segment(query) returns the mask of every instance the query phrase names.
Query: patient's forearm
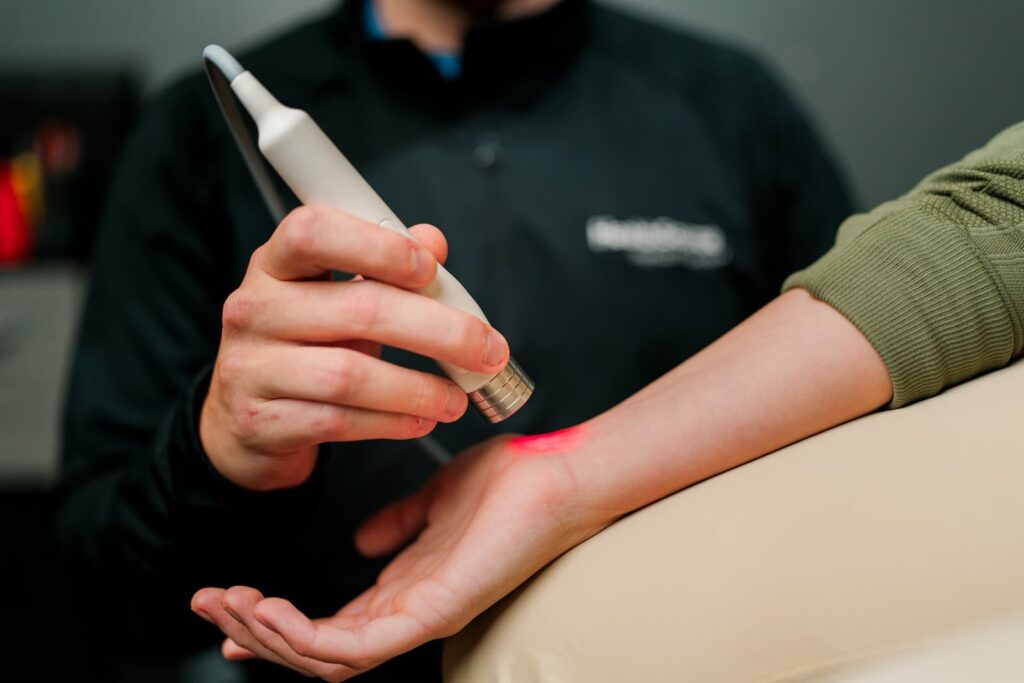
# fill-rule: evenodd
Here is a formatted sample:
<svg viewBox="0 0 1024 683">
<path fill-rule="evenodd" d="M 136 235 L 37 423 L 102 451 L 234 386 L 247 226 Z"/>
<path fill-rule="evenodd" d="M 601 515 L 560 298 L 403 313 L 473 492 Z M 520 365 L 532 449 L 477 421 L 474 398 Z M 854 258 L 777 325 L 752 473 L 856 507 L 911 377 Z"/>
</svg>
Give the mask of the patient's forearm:
<svg viewBox="0 0 1024 683">
<path fill-rule="evenodd" d="M 580 486 L 581 504 L 618 516 L 701 480 L 751 460 L 813 434 L 875 410 L 890 401 L 892 389 L 886 366 L 865 337 L 833 308 L 812 298 L 805 290 L 792 290 L 774 301 L 712 345 L 621 404 L 581 426 L 563 456 Z"/>
<path fill-rule="evenodd" d="M 1023 122 L 996 136 L 987 146 L 927 178 L 909 194 L 845 222 L 830 253 L 786 282 L 790 290 L 711 346 L 631 398 L 580 427 L 572 442 L 551 442 L 552 449 L 564 452 L 588 504 L 621 514 L 691 484 L 889 403 L 895 408 L 935 394 L 947 387 L 1003 365 L 1024 352 L 1024 276 L 1024 126 Z"/>
</svg>

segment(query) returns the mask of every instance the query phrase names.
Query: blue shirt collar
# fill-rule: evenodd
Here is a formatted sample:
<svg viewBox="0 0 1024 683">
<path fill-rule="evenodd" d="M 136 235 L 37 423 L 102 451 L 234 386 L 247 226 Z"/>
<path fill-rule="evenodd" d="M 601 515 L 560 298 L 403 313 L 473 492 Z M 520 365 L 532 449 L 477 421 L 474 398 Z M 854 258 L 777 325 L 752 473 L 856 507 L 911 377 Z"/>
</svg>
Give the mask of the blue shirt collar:
<svg viewBox="0 0 1024 683">
<path fill-rule="evenodd" d="M 460 53 L 448 52 L 427 52 L 426 54 L 443 78 L 447 80 L 457 80 L 462 73 L 462 59 Z M 364 30 L 367 36 L 373 40 L 382 41 L 388 40 L 392 37 L 382 22 L 374 0 L 364 0 Z"/>
</svg>

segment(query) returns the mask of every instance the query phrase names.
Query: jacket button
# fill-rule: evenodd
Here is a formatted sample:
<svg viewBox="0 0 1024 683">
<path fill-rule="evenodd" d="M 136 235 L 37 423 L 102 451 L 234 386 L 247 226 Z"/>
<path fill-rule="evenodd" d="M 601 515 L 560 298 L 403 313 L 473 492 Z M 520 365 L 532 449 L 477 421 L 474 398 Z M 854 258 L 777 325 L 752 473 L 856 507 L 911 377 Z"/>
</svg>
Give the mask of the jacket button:
<svg viewBox="0 0 1024 683">
<path fill-rule="evenodd" d="M 501 151 L 499 144 L 493 141 L 488 141 L 477 145 L 473 152 L 473 162 L 478 168 L 485 169 L 489 169 L 500 161 Z"/>
</svg>

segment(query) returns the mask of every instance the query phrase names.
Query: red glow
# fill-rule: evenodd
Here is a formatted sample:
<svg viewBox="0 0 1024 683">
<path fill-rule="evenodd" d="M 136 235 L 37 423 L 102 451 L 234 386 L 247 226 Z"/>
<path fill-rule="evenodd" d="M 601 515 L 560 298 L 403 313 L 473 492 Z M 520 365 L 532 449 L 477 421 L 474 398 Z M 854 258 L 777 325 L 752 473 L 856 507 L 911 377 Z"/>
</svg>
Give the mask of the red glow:
<svg viewBox="0 0 1024 683">
<path fill-rule="evenodd" d="M 513 450 L 518 452 L 536 454 L 554 452 L 564 452 L 574 449 L 583 443 L 585 434 L 584 426 L 581 425 L 543 434 L 518 437 L 509 441 L 508 446 Z"/>
</svg>

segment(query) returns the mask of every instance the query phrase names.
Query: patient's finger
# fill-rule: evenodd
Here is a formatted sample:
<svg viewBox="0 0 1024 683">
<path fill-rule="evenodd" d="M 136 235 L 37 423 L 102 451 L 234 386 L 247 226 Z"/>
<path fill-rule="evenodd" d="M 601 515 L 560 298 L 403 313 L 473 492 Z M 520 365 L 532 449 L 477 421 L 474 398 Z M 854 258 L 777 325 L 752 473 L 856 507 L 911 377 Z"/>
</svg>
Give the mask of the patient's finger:
<svg viewBox="0 0 1024 683">
<path fill-rule="evenodd" d="M 350 628 L 339 628 L 329 622 L 314 623 L 287 601 L 271 599 L 260 602 L 256 613 L 261 622 L 281 635 L 292 649 L 314 659 L 343 665 L 364 671 L 407 651 L 439 635 L 429 632 L 422 623 L 409 614 L 395 613 L 368 621 Z"/>
<path fill-rule="evenodd" d="M 266 649 L 231 612 L 226 600 L 229 591 L 216 588 L 205 588 L 196 593 L 192 601 L 192 609 L 219 628 L 236 647 L 246 650 L 257 657 L 288 667 L 306 676 L 311 676 L 310 672 L 294 665 Z M 233 654 L 237 651 L 224 645 L 221 653 L 226 657 L 229 653 Z M 237 589 L 230 589 L 234 591 L 233 604 L 239 605 L 239 597 Z M 252 589 L 246 589 L 256 594 L 255 602 L 262 598 L 262 595 Z"/>
<path fill-rule="evenodd" d="M 306 657 L 294 651 L 281 636 L 261 623 L 254 616 L 254 609 L 264 596 L 254 589 L 242 587 L 233 587 L 226 592 L 224 599 L 230 613 L 246 630 L 249 635 L 257 644 L 256 652 L 266 654 L 265 658 L 283 664 L 308 675 L 314 675 L 332 681 L 345 680 L 356 673 L 349 668 L 336 663 L 327 663 Z M 244 646 L 251 649 L 248 642 L 242 642 Z"/>
<path fill-rule="evenodd" d="M 233 661 L 241 661 L 259 658 L 249 650 L 242 647 L 229 638 L 225 638 L 222 644 L 221 651 L 224 658 Z"/>
</svg>

